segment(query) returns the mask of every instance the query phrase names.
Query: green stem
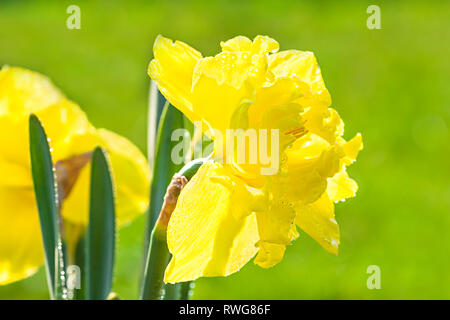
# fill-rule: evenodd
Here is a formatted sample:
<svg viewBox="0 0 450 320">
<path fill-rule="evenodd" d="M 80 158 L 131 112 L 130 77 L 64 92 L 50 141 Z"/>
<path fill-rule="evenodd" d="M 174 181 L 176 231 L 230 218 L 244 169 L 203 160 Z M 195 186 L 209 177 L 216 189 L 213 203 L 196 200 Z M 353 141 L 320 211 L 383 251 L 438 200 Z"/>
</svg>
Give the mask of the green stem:
<svg viewBox="0 0 450 320">
<path fill-rule="evenodd" d="M 140 299 L 147 300 L 159 300 L 164 298 L 164 290 L 165 286 L 163 281 L 164 273 L 170 257 L 170 253 L 168 249 L 166 235 L 168 223 L 172 213 L 175 208 L 180 192 L 184 186 L 206 160 L 207 159 L 198 159 L 189 163 L 180 170 L 179 173 L 174 175 L 168 187 L 164 197 L 164 201 L 161 210 L 150 237 L 150 241 L 141 289 Z M 181 285 L 168 285 L 168 293 L 165 299 L 178 299 L 181 295 Z"/>
<path fill-rule="evenodd" d="M 165 289 L 163 300 L 180 300 L 181 292 L 181 288 L 180 283 L 172 284 L 168 284 L 170 283 L 164 285 Z"/>
<path fill-rule="evenodd" d="M 158 300 L 162 299 L 164 292 L 163 293 L 164 284 L 163 280 L 165 268 L 166 268 L 169 257 L 169 253 L 166 241 L 166 230 L 167 226 L 163 224 L 159 219 L 151 234 L 150 247 L 147 258 L 144 276 L 144 281 L 142 287 L 140 299 L 147 300 Z"/>
<path fill-rule="evenodd" d="M 192 293 L 194 285 L 194 282 L 192 281 L 188 281 L 186 282 L 180 283 L 180 300 L 189 300 L 190 297 Z"/>
</svg>

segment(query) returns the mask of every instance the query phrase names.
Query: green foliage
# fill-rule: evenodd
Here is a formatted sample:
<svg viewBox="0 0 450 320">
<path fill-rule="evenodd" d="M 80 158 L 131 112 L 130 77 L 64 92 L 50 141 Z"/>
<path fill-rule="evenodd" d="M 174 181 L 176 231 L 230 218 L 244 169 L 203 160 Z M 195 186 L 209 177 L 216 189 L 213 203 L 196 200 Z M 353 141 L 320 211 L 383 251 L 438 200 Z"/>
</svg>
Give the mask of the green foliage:
<svg viewBox="0 0 450 320">
<path fill-rule="evenodd" d="M 162 206 L 166 189 L 173 175 L 181 168 L 183 164 L 175 164 L 171 158 L 172 148 L 180 142 L 176 141 L 172 141 L 171 137 L 173 130 L 185 127 L 184 126 L 184 117 L 182 113 L 168 103 L 165 103 L 159 122 L 153 170 L 150 194 L 150 199 L 147 229 L 147 234 L 145 237 L 145 243 L 148 243 L 149 235 L 153 229 L 155 223 L 157 219 Z"/>
<path fill-rule="evenodd" d="M 115 211 L 113 187 L 110 170 L 105 152 L 100 148 L 96 148 L 93 153 L 91 171 L 90 200 L 90 205 L 89 222 L 86 239 L 86 256 L 85 260 L 86 284 L 86 298 L 90 300 L 105 300 L 108 296 L 112 287 L 115 250 Z"/>
<path fill-rule="evenodd" d="M 35 115 L 31 115 L 29 119 L 30 158 L 33 181 L 38 210 L 44 249 L 48 284 L 50 295 L 52 299 L 63 299 L 65 292 L 65 285 L 64 276 L 65 270 L 64 266 L 63 245 L 60 237 L 59 224 L 57 190 L 54 173 L 54 169 L 47 137 L 43 128 L 39 120 Z"/>
<path fill-rule="evenodd" d="M 145 270 L 139 298 L 145 300 L 162 300 L 164 297 L 164 288 L 165 286 L 163 282 L 164 272 L 167 265 L 170 254 L 168 250 L 166 238 L 166 228 L 160 228 L 157 227 L 153 229 L 150 240 L 148 256 L 146 262 Z"/>
</svg>

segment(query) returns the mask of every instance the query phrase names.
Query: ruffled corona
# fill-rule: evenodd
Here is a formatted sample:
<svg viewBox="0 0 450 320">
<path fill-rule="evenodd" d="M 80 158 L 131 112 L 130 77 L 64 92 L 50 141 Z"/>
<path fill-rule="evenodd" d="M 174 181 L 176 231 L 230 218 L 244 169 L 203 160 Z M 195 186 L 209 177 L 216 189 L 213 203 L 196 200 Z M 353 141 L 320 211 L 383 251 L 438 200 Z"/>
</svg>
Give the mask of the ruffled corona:
<svg viewBox="0 0 450 320">
<path fill-rule="evenodd" d="M 348 142 L 343 138 L 344 124 L 336 110 L 330 108 L 331 99 L 313 53 L 295 50 L 280 51 L 278 42 L 266 36 L 258 36 L 253 40 L 240 36 L 221 43 L 222 52 L 213 57 L 204 57 L 196 50 L 184 43 L 159 36 L 154 44 L 154 58 L 149 65 L 149 74 L 169 101 L 193 121 L 202 121 L 209 129 L 213 128 L 217 134 L 212 135 L 215 140 L 214 160 L 204 164 L 182 192 L 168 225 L 167 237 L 169 249 L 173 256 L 165 274 L 165 281 L 172 283 L 193 280 L 202 276 L 225 276 L 237 271 L 256 255 L 254 262 L 263 267 L 272 267 L 283 258 L 286 246 L 298 237 L 297 226 L 312 237 L 329 252 L 338 254 L 339 230 L 334 214 L 334 203 L 355 195 L 358 186 L 347 174 L 346 167 L 352 163 L 362 148 L 362 140 L 359 134 Z M 230 139 L 225 133 L 229 129 L 277 130 L 278 136 L 266 139 L 269 156 L 278 156 L 280 163 L 275 173 L 262 174 L 269 164 L 259 159 L 250 163 L 238 162 L 235 157 L 223 163 L 224 147 Z M 245 160 L 260 152 L 264 146 L 259 139 L 254 150 L 247 146 L 244 150 Z M 279 145 L 278 150 L 269 148 L 275 143 Z"/>
<path fill-rule="evenodd" d="M 145 211 L 148 204 L 149 171 L 145 157 L 130 141 L 104 129 L 97 129 L 91 125 L 83 111 L 74 103 L 66 99 L 60 91 L 44 76 L 24 69 L 12 67 L 4 67 L 0 72 L 0 126 L 2 133 L 0 137 L 0 284 L 5 284 L 22 279 L 34 273 L 44 260 L 40 228 L 30 169 L 28 127 L 28 118 L 31 113 L 36 114 L 43 124 L 50 141 L 53 161 L 64 160 L 91 151 L 97 146 L 107 149 L 111 162 L 113 178 L 115 183 L 116 209 L 118 225 L 122 225 Z M 90 172 L 88 163 L 81 171 L 73 187 L 62 204 L 62 217 L 73 225 L 86 225 L 88 218 L 89 180 Z"/>
</svg>

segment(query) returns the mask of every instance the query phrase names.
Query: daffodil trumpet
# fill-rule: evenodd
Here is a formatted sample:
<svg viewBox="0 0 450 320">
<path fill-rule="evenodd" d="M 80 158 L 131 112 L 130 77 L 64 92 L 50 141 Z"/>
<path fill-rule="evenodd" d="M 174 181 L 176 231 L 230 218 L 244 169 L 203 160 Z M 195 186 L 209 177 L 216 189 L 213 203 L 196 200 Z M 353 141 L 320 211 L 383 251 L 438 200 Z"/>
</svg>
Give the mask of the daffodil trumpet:
<svg viewBox="0 0 450 320">
<path fill-rule="evenodd" d="M 168 101 L 182 112 L 193 122 L 198 121 L 203 123 L 204 133 L 214 140 L 214 158 L 204 163 L 182 191 L 167 226 L 167 244 L 172 257 L 164 276 L 165 283 L 178 283 L 211 276 L 226 276 L 238 271 L 255 256 L 254 263 L 265 268 L 272 267 L 282 260 L 287 246 L 299 236 L 297 226 L 314 239 L 330 253 L 337 254 L 340 240 L 339 230 L 334 213 L 334 203 L 355 196 L 358 184 L 347 175 L 347 167 L 353 163 L 362 147 L 362 139 L 360 133 L 348 141 L 343 138 L 344 123 L 335 109 L 330 107 L 331 99 L 313 52 L 294 50 L 279 51 L 279 43 L 267 36 L 257 36 L 253 40 L 240 36 L 221 43 L 222 51 L 215 56 L 207 57 L 185 43 L 158 36 L 154 44 L 154 58 L 149 65 L 148 72 Z M 256 132 L 258 138 L 243 147 L 239 153 L 231 153 L 225 148 L 237 137 L 226 134 L 229 129 Z M 255 155 L 268 155 L 269 159 L 280 160 L 271 163 Z"/>
</svg>

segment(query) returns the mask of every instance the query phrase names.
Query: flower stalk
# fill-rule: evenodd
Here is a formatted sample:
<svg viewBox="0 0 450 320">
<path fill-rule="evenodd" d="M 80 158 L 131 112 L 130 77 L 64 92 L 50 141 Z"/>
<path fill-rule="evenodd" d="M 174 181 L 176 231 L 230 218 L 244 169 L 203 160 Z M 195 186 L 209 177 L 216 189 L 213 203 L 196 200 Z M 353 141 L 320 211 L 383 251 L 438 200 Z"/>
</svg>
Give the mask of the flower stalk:
<svg viewBox="0 0 450 320">
<path fill-rule="evenodd" d="M 167 245 L 166 233 L 169 220 L 171 215 L 175 208 L 179 194 L 188 181 L 187 178 L 179 174 L 175 174 L 167 189 L 162 208 L 157 221 L 151 235 L 149 249 L 146 264 L 143 283 L 141 291 L 140 299 L 147 300 L 161 300 L 164 294 L 164 284 L 163 280 L 164 276 L 164 272 L 168 262 L 170 255 Z"/>
<path fill-rule="evenodd" d="M 180 300 L 189 300 L 190 297 L 192 293 L 194 285 L 194 281 L 185 281 L 187 282 L 182 282 L 180 285 Z"/>
<path fill-rule="evenodd" d="M 198 170 L 207 160 L 207 158 L 200 158 L 189 162 L 177 173 L 173 177 L 167 189 L 159 216 L 151 233 L 149 248 L 144 271 L 144 277 L 141 288 L 140 299 L 145 300 L 159 300 L 165 298 L 164 285 L 164 273 L 170 258 L 170 254 L 167 244 L 167 227 L 171 216 L 176 206 L 179 195 L 181 191 Z M 193 285 L 189 282 L 181 285 L 177 284 L 173 286 L 181 286 L 178 288 L 174 287 L 168 289 L 173 291 L 169 293 L 169 299 L 175 299 L 188 300 Z"/>
</svg>

